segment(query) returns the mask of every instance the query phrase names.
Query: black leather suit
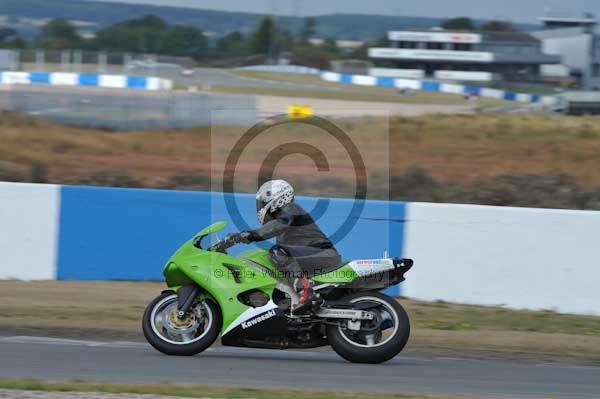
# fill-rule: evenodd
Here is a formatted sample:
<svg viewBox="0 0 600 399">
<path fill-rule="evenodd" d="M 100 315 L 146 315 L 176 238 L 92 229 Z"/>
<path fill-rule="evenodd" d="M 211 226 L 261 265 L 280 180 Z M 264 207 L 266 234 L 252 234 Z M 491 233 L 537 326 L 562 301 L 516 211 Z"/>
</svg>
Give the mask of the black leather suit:
<svg viewBox="0 0 600 399">
<path fill-rule="evenodd" d="M 270 257 L 273 263 L 284 273 L 286 278 L 290 281 L 305 274 L 309 277 L 332 269 L 341 263 L 341 258 L 334 246 L 327 236 L 321 231 L 312 218 L 301 206 L 293 202 L 270 215 L 269 220 L 261 227 L 248 233 L 250 241 L 261 241 L 276 237 L 276 244 L 270 250 Z"/>
</svg>

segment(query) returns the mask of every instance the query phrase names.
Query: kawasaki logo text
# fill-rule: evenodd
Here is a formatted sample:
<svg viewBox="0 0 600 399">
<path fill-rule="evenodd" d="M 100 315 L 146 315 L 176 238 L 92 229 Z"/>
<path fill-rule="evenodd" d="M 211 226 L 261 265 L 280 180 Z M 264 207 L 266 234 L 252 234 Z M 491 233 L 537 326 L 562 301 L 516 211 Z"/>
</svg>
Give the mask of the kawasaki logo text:
<svg viewBox="0 0 600 399">
<path fill-rule="evenodd" d="M 266 313 L 255 318 L 241 323 L 242 329 L 246 329 L 275 316 L 276 316 L 275 310 L 271 310 Z"/>
</svg>

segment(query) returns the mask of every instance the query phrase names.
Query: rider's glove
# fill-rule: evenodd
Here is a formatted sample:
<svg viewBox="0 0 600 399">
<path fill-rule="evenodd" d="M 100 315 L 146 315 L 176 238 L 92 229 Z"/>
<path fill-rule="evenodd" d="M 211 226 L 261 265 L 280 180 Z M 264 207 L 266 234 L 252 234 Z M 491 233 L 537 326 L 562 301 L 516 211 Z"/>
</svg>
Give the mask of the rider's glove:
<svg viewBox="0 0 600 399">
<path fill-rule="evenodd" d="M 247 244 L 251 242 L 252 233 L 251 233 L 247 231 L 245 231 L 238 233 L 237 236 L 238 241 L 242 243 Z"/>
</svg>

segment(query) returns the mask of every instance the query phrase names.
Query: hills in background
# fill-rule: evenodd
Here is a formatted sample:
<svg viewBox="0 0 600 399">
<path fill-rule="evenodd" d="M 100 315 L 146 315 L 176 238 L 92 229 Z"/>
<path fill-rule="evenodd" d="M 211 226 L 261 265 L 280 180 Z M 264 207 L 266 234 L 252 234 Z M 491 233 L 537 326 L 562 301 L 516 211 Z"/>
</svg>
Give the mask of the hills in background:
<svg viewBox="0 0 600 399">
<path fill-rule="evenodd" d="M 23 36 L 33 36 L 44 20 L 58 17 L 76 21 L 82 31 L 92 32 L 114 23 L 148 14 L 158 15 L 167 22 L 173 24 L 190 25 L 201 29 L 211 36 L 220 36 L 233 31 L 247 33 L 255 29 L 263 14 L 209 10 L 176 7 L 75 0 L 0 0 L 0 25 L 7 25 L 17 28 Z M 315 17 L 317 24 L 317 37 L 327 38 L 361 40 L 383 37 L 387 31 L 414 28 L 427 28 L 438 25 L 444 20 L 436 18 L 349 14 L 329 14 Z M 304 17 L 277 16 L 280 25 L 291 31 L 300 30 Z M 529 30 L 536 27 L 533 25 L 518 25 L 522 29 Z"/>
</svg>

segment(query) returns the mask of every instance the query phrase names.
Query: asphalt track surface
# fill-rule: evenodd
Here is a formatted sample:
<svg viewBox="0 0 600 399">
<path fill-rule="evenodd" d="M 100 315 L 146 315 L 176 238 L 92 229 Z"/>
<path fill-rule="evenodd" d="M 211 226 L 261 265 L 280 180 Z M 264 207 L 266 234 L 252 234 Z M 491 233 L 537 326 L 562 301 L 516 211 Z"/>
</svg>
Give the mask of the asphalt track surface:
<svg viewBox="0 0 600 399">
<path fill-rule="evenodd" d="M 349 85 L 344 87 L 338 87 L 328 86 L 316 83 L 306 83 L 288 82 L 235 75 L 234 70 L 213 68 L 195 68 L 192 76 L 182 76 L 178 68 L 161 67 L 154 70 L 155 74 L 163 78 L 170 79 L 174 81 L 176 85 L 185 85 L 189 86 L 196 85 L 200 86 L 204 85 L 228 87 L 262 88 L 281 89 L 314 90 L 327 92 L 338 91 L 360 92 L 365 89 L 361 87 Z"/>
<path fill-rule="evenodd" d="M 170 357 L 160 354 L 145 343 L 118 342 L 110 343 L 27 337 L 0 337 L 0 378 L 37 379 L 56 381 L 77 380 L 123 382 L 160 382 L 249 387 L 283 387 L 300 389 L 306 387 L 315 390 L 456 395 L 502 398 L 596 399 L 600 397 L 600 367 L 539 364 L 523 364 L 499 361 L 484 361 L 448 358 L 416 358 L 399 356 L 382 365 L 365 365 L 348 363 L 332 352 L 279 351 L 218 347 L 193 357 Z"/>
</svg>

